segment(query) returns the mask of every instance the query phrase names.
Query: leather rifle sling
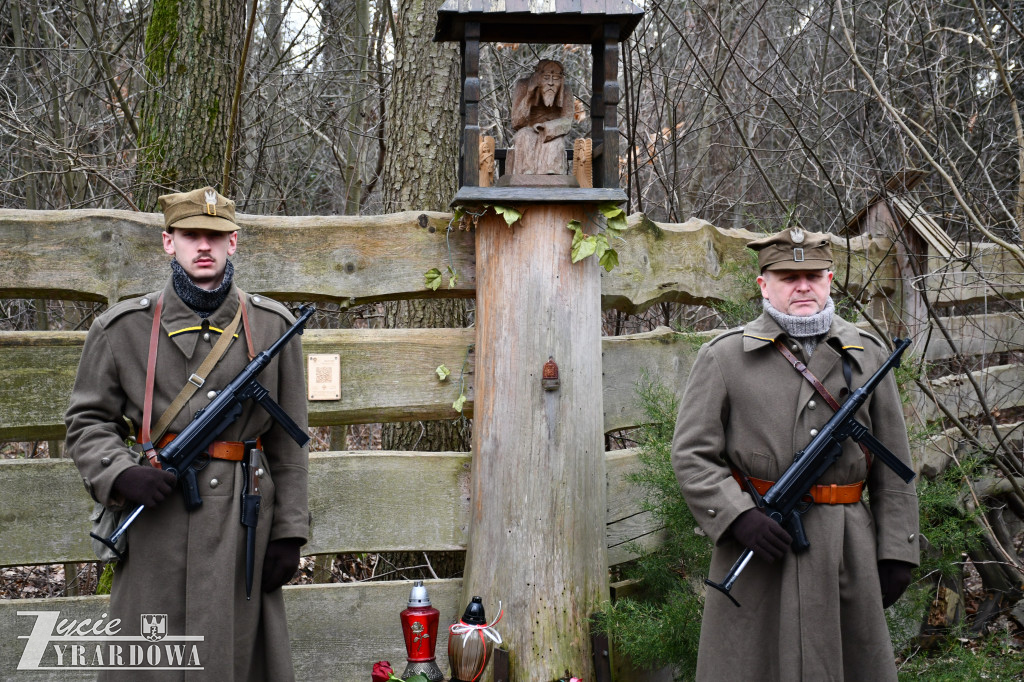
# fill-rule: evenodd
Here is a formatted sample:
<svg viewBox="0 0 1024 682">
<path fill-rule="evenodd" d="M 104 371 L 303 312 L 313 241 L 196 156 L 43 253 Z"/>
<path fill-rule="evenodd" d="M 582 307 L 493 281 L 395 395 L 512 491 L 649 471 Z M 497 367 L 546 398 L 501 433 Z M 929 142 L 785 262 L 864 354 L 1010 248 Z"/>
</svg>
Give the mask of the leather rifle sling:
<svg viewBox="0 0 1024 682">
<path fill-rule="evenodd" d="M 773 343 L 778 350 L 803 377 L 813 386 L 815 390 L 830 407 L 836 412 L 840 409 L 840 405 L 819 380 L 809 370 L 804 363 L 797 358 L 783 342 L 776 338 Z M 859 442 L 858 445 L 864 454 L 867 462 L 869 471 L 872 463 L 872 458 L 867 448 Z"/>
<path fill-rule="evenodd" d="M 152 396 L 155 379 L 155 366 L 159 324 L 159 315 L 162 299 L 158 303 L 158 308 L 154 315 L 154 323 L 147 367 L 146 394 L 144 404 L 143 422 L 140 434 L 146 454 L 153 466 L 159 466 L 156 452 L 153 442 L 161 437 L 192 396 L 205 382 L 205 378 L 224 354 L 232 341 L 240 321 L 244 319 L 245 333 L 250 350 L 252 349 L 244 300 L 245 294 L 239 289 L 239 306 L 230 324 L 225 328 L 217 342 L 197 369 L 158 420 L 150 433 Z M 149 412 L 146 411 L 145 405 L 149 405 Z"/>
</svg>

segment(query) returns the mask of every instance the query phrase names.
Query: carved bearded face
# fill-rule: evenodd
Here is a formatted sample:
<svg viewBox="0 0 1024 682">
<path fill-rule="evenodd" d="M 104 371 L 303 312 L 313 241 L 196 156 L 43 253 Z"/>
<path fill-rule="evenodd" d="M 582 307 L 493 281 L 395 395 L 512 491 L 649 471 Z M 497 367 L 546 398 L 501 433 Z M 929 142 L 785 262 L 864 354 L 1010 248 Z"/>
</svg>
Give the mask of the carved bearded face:
<svg viewBox="0 0 1024 682">
<path fill-rule="evenodd" d="M 542 99 L 544 106 L 549 107 L 554 106 L 561 92 L 563 80 L 563 72 L 561 67 L 556 63 L 546 63 L 541 69 L 539 74 Z"/>
</svg>

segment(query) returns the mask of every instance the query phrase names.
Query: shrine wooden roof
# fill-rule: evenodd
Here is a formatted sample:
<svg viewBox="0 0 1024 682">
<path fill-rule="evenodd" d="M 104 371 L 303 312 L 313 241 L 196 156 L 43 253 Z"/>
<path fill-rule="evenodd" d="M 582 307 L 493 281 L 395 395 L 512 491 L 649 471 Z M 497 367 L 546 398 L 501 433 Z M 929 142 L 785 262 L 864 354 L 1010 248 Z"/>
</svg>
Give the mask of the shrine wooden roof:
<svg viewBox="0 0 1024 682">
<path fill-rule="evenodd" d="M 466 22 L 479 22 L 481 29 L 480 42 L 570 43 L 587 44 L 603 40 L 605 25 L 610 23 L 619 25 L 619 41 L 624 41 L 636 27 L 644 13 L 642 9 L 628 0 L 446 0 L 438 12 L 438 21 L 434 40 L 438 42 L 463 40 Z"/>
</svg>

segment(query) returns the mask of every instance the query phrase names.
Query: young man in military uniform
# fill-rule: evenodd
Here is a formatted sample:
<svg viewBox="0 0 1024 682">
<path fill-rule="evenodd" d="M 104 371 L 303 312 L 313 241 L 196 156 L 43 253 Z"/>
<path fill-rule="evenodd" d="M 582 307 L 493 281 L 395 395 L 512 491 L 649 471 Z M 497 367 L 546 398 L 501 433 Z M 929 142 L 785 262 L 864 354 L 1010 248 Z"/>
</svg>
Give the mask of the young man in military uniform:
<svg viewBox="0 0 1024 682">
<path fill-rule="evenodd" d="M 171 421 L 167 434 L 178 433 L 247 365 L 252 355 L 267 349 L 295 322 L 286 307 L 265 297 L 244 294 L 234 285 L 232 262 L 238 239 L 233 202 L 209 188 L 159 197 L 164 216 L 163 248 L 172 257 L 170 278 L 162 290 L 112 306 L 90 327 L 66 417 L 67 446 L 93 499 L 109 507 L 145 505 L 146 509 L 128 529 L 128 552 L 115 568 L 111 597 L 111 618 L 121 618 L 121 635 L 132 635 L 145 614 L 165 615 L 166 635 L 202 637 L 196 648 L 203 671 L 184 674 L 190 679 L 285 681 L 294 677 L 281 586 L 293 576 L 310 529 L 307 496 L 307 453 L 259 405 L 247 401 L 240 417 L 209 447 L 210 462 L 196 475 L 203 505 L 189 513 L 172 474 L 149 465 L 125 440 L 149 432 L 188 381 L 201 384 Z M 303 431 L 308 423 L 301 346 L 294 338 L 258 377 L 261 384 Z M 240 523 L 242 441 L 258 440 L 263 456 L 259 487 L 262 498 L 257 529 L 254 585 L 251 600 L 245 594 L 246 529 Z M 202 381 L 196 373 L 226 328 L 237 329 L 228 348 Z M 134 680 L 147 679 L 145 671 L 114 672 L 108 677 Z M 147 390 L 147 370 L 155 350 L 153 386 Z M 160 680 L 170 679 L 167 672 L 152 674 Z M 193 652 L 191 641 L 185 651 L 186 661 Z"/>
<path fill-rule="evenodd" d="M 803 363 L 839 404 L 866 381 L 890 354 L 882 342 L 838 317 L 829 294 L 833 276 L 830 237 L 793 228 L 747 244 L 758 256 L 764 314 L 742 328 L 726 332 L 702 347 L 688 379 L 675 430 L 671 461 L 690 510 L 714 544 L 710 574 L 714 580 L 725 576 L 744 548 L 755 554 L 731 590 L 741 608 L 716 590 L 707 589 L 698 658 L 698 680 L 896 680 L 895 662 L 883 610 L 896 601 L 909 584 L 912 567 L 918 564 L 918 507 L 915 491 L 881 463 L 873 464 L 852 439 L 845 441 L 841 458 L 822 477 L 813 492 L 815 503 L 803 518 L 810 549 L 797 555 L 791 551 L 789 533 L 759 510 L 740 482 L 745 475 L 763 494 L 834 413 L 827 401 L 792 363 Z M 909 446 L 896 384 L 890 373 L 858 413 L 858 419 L 903 462 L 910 465 Z"/>
</svg>

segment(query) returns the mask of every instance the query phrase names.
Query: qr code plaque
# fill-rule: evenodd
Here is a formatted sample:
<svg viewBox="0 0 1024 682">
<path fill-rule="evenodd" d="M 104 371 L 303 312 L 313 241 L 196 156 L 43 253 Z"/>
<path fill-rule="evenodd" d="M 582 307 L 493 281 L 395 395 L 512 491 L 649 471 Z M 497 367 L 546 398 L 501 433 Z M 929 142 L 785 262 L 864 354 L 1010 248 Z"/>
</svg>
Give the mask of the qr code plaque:
<svg viewBox="0 0 1024 682">
<path fill-rule="evenodd" d="M 308 399 L 312 401 L 340 400 L 340 354 L 309 354 L 308 359 Z"/>
</svg>

